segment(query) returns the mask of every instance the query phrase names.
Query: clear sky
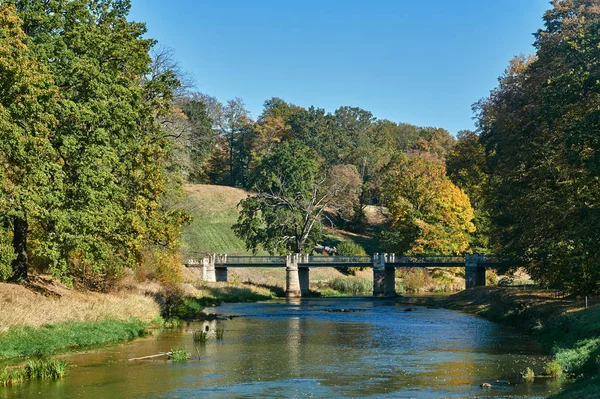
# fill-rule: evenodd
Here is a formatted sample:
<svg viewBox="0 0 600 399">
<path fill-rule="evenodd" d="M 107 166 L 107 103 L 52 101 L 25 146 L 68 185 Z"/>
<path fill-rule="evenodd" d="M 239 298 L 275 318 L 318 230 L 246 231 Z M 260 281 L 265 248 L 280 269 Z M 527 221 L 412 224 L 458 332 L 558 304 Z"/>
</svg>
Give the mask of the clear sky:
<svg viewBox="0 0 600 399">
<path fill-rule="evenodd" d="M 271 1 L 191 0 L 132 0 L 131 19 L 147 23 L 148 36 L 158 40 L 161 45 L 172 48 L 182 68 L 192 74 L 200 91 L 225 101 L 234 97 L 242 98 L 255 119 L 260 113 L 265 100 L 275 96 L 304 107 L 312 105 L 332 111 L 342 105 L 357 106 L 370 111 L 379 118 L 425 126 L 444 127 L 454 134 L 460 129 L 474 129 L 472 104 L 489 93 L 514 55 L 533 52 L 533 33 L 542 27 L 543 12 L 550 7 L 548 0 L 336 0 Z"/>
</svg>

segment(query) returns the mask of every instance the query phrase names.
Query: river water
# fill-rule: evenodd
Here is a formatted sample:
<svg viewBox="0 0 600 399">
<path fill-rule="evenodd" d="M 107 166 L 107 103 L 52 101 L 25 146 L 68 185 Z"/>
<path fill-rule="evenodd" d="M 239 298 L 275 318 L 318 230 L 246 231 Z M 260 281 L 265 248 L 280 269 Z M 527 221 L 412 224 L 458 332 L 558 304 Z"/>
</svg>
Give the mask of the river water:
<svg viewBox="0 0 600 399">
<path fill-rule="evenodd" d="M 175 331 L 156 332 L 150 337 L 104 349 L 65 355 L 71 367 L 66 378 L 58 382 L 35 382 L 12 388 L 0 388 L 0 397 L 19 398 L 290 398 L 543 398 L 560 389 L 558 382 L 539 378 L 533 383 L 523 383 L 518 375 L 528 366 L 540 372 L 546 359 L 537 344 L 520 333 L 470 315 L 448 310 L 411 307 L 412 311 L 390 300 L 364 299 L 306 299 L 301 301 L 276 301 L 248 304 L 228 304 L 213 309 L 219 314 L 237 316 L 232 319 L 190 323 Z M 163 359 L 133 360 L 127 359 L 165 352 L 182 346 L 194 355 L 187 363 L 172 363 Z M 207 343 L 193 343 L 193 332 L 209 327 Z M 214 333 L 224 327 L 223 340 L 217 340 Z M 492 389 L 480 388 L 481 383 L 492 383 Z"/>
</svg>

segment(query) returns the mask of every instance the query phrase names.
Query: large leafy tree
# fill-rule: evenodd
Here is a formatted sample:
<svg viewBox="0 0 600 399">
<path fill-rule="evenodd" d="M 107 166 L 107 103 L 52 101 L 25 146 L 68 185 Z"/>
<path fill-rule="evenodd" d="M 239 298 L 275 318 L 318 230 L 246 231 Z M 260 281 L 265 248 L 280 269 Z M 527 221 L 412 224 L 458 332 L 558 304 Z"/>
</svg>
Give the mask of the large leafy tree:
<svg viewBox="0 0 600 399">
<path fill-rule="evenodd" d="M 387 251 L 412 255 L 449 255 L 462 253 L 469 247 L 470 235 L 475 229 L 472 221 L 474 214 L 467 195 L 452 183 L 446 175 L 444 166 L 420 156 L 408 157 L 400 154 L 390 162 L 385 171 L 386 175 L 382 190 L 392 216 L 392 223 L 382 238 Z"/>
<path fill-rule="evenodd" d="M 57 90 L 47 69 L 38 61 L 28 45 L 29 41 L 22 30 L 22 22 L 16 14 L 15 6 L 4 4 L 0 6 L 0 215 L 3 221 L 0 231 L 0 281 L 10 276 L 16 281 L 23 281 L 27 279 L 27 270 L 29 258 L 27 245 L 31 226 L 49 217 L 52 213 L 47 211 L 55 206 L 58 199 L 57 192 L 62 180 L 57 154 L 51 144 L 51 135 L 57 121 L 53 114 L 56 110 Z"/>
<path fill-rule="evenodd" d="M 466 130 L 458 132 L 458 140 L 455 146 L 451 149 L 446 158 L 446 166 L 447 174 L 453 183 L 459 187 L 469 196 L 470 202 L 474 210 L 475 217 L 473 222 L 477 230 L 471 236 L 471 249 L 477 253 L 485 253 L 489 251 L 489 237 L 490 221 L 489 210 L 485 202 L 487 190 L 488 175 L 485 150 L 477 134 L 471 131 Z"/>
<path fill-rule="evenodd" d="M 171 110 L 173 92 L 178 83 L 173 73 L 151 74 L 149 50 L 154 44 L 153 40 L 144 38 L 145 25 L 128 21 L 129 0 L 88 0 L 74 1 L 12 0 L 23 21 L 23 30 L 28 36 L 37 59 L 44 61 L 58 90 L 58 109 L 54 114 L 57 120 L 51 139 L 53 149 L 57 154 L 62 176 L 59 201 L 48 207 L 47 212 L 52 215 L 39 223 L 47 239 L 39 240 L 35 254 L 50 264 L 54 273 L 65 276 L 94 274 L 101 283 L 125 266 L 134 266 L 140 262 L 142 252 L 149 246 L 158 246 L 168 249 L 176 246 L 179 226 L 186 217 L 176 209 L 166 207 L 162 200 L 167 188 L 165 168 L 169 155 L 169 144 L 157 120 Z"/>
<path fill-rule="evenodd" d="M 313 150 L 296 140 L 291 140 L 283 143 L 274 151 L 265 156 L 257 168 L 253 188 L 255 194 L 240 202 L 240 214 L 237 224 L 232 227 L 237 235 L 246 241 L 247 248 L 255 251 L 262 248 L 270 253 L 311 252 L 314 244 L 319 236 L 322 219 L 326 208 L 342 213 L 353 208 L 360 191 L 360 179 L 355 167 L 347 165 L 339 165 L 328 170 L 321 169 L 322 161 Z"/>
<path fill-rule="evenodd" d="M 600 9 L 596 2 L 580 0 L 553 1 L 553 8 L 544 15 L 545 27 L 536 34 L 536 56 L 529 58 L 521 57 L 514 60 L 495 90 L 479 105 L 481 138 L 486 147 L 491 176 L 490 204 L 494 215 L 494 237 L 505 253 L 522 259 L 530 273 L 537 279 L 575 293 L 588 293 L 600 290 L 600 187 L 600 140 L 599 136 L 600 74 L 598 63 L 600 56 Z"/>
</svg>

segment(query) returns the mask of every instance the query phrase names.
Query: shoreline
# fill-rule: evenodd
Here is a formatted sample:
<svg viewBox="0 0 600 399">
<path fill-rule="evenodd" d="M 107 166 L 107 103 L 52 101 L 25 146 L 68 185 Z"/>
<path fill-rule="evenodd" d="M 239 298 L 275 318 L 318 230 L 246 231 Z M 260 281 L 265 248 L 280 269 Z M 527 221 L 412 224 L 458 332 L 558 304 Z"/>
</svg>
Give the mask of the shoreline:
<svg viewBox="0 0 600 399">
<path fill-rule="evenodd" d="M 549 399 L 595 399 L 600 398 L 600 334 L 600 304 L 586 308 L 582 300 L 558 298 L 547 292 L 527 291 L 515 288 L 481 287 L 444 297 L 401 297 L 398 302 L 409 305 L 435 307 L 461 311 L 481 317 L 491 321 L 523 331 L 536 339 L 553 359 L 552 363 L 560 365 L 570 379 L 563 391 L 550 397 Z"/>
</svg>

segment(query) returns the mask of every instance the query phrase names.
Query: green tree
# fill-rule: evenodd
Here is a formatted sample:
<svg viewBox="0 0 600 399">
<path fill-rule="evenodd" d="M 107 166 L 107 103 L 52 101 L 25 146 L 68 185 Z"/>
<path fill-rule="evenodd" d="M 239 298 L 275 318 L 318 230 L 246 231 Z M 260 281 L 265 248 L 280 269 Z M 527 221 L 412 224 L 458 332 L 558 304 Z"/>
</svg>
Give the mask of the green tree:
<svg viewBox="0 0 600 399">
<path fill-rule="evenodd" d="M 538 280 L 574 293 L 589 293 L 600 291 L 600 210 L 600 141 L 597 132 L 600 125 L 598 116 L 600 77 L 596 62 L 600 57 L 600 10 L 595 2 L 580 0 L 553 1 L 553 8 L 544 15 L 545 27 L 536 34 L 536 57 L 520 57 L 514 60 L 490 96 L 479 104 L 479 121 L 482 141 L 485 145 L 490 169 L 490 191 L 489 200 L 494 222 L 493 237 L 505 254 L 522 259 L 531 275 Z"/>
<path fill-rule="evenodd" d="M 143 37 L 146 32 L 144 24 L 127 21 L 130 1 L 118 0 L 45 1 L 41 0 L 14 0 L 18 13 L 22 17 L 24 30 L 33 44 L 31 48 L 46 65 L 58 89 L 57 123 L 51 138 L 52 146 L 58 155 L 62 176 L 60 201 L 47 209 L 52 215 L 39 224 L 47 238 L 38 241 L 37 256 L 47 261 L 56 274 L 64 276 L 94 276 L 94 288 L 100 288 L 124 267 L 139 264 L 142 252 L 149 247 L 159 247 L 169 251 L 176 248 L 180 225 L 186 218 L 185 214 L 163 202 L 168 186 L 166 170 L 170 154 L 169 142 L 159 124 L 159 118 L 168 114 L 172 106 L 173 92 L 179 85 L 174 73 L 170 71 L 157 75 L 152 75 L 149 51 L 155 42 Z"/>
<path fill-rule="evenodd" d="M 22 22 L 16 14 L 14 6 L 3 3 L 0 7 L 0 215 L 3 221 L 0 231 L 0 281 L 12 276 L 12 280 L 21 282 L 28 280 L 28 240 L 32 225 L 51 216 L 49 210 L 55 206 L 58 199 L 57 192 L 62 180 L 57 154 L 50 142 L 51 132 L 57 122 L 54 116 L 57 104 L 57 90 L 47 69 L 38 61 L 28 45 L 29 41 L 22 30 Z"/>
<path fill-rule="evenodd" d="M 474 215 L 467 195 L 450 181 L 446 175 L 443 165 L 430 161 L 423 157 L 417 156 L 409 158 L 403 154 L 392 160 L 386 169 L 386 177 L 382 190 L 392 216 L 392 222 L 387 232 L 383 234 L 382 241 L 387 251 L 411 255 L 425 254 L 430 255 L 446 255 L 463 253 L 469 246 L 470 234 L 476 229 L 472 223 Z"/>
<path fill-rule="evenodd" d="M 247 248 L 256 251 L 260 246 L 270 253 L 311 252 L 315 242 L 319 238 L 321 222 L 326 208 L 341 212 L 349 203 L 358 199 L 358 191 L 353 189 L 360 185 L 360 179 L 355 169 L 350 166 L 340 165 L 329 170 L 321 170 L 321 161 L 316 152 L 297 140 L 290 140 L 282 144 L 273 152 L 265 156 L 257 168 L 253 188 L 255 194 L 240 202 L 240 216 L 233 228 L 237 235 L 245 241 Z"/>
</svg>

